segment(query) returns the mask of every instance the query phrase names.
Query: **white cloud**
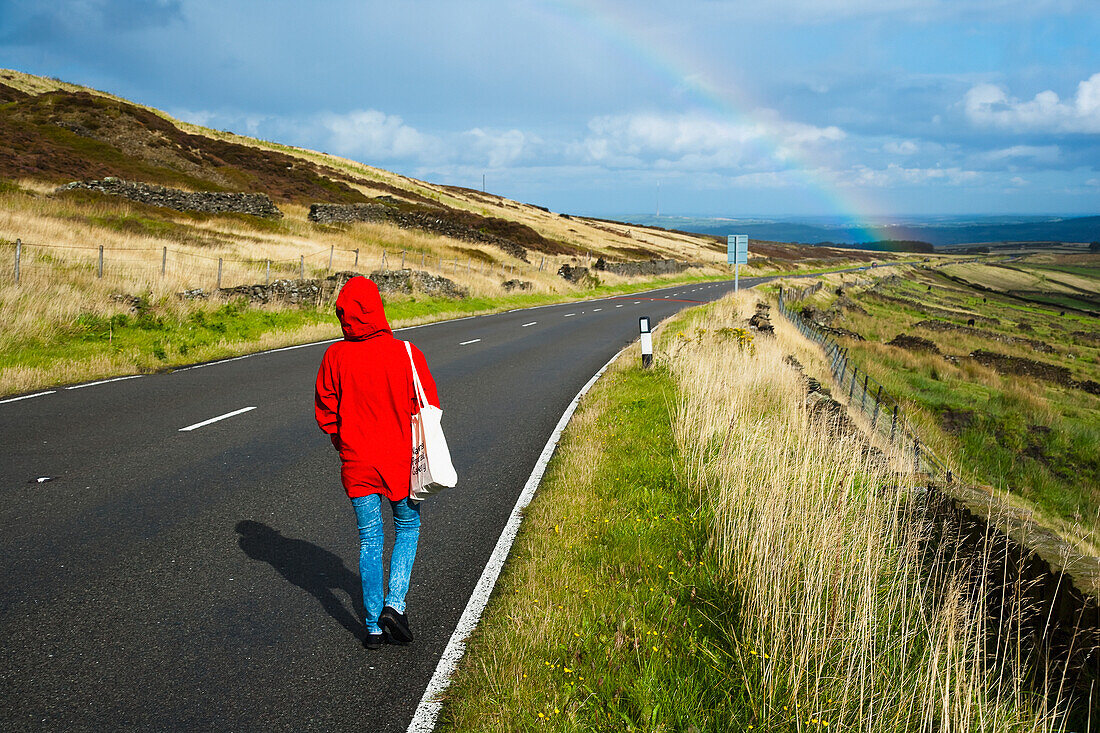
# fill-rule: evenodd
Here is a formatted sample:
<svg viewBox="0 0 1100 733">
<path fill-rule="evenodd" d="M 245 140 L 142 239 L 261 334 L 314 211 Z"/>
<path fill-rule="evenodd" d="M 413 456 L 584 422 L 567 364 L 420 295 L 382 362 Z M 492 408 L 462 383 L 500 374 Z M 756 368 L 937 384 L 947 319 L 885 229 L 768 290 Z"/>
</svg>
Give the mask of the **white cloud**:
<svg viewBox="0 0 1100 733">
<path fill-rule="evenodd" d="M 358 110 L 343 114 L 321 114 L 315 122 L 321 129 L 329 150 L 345 156 L 366 159 L 418 158 L 434 154 L 439 148 L 439 140 L 432 136 L 424 134 L 403 122 L 401 117 L 374 110 Z"/>
<path fill-rule="evenodd" d="M 883 151 L 895 155 L 900 155 L 907 156 L 915 154 L 918 150 L 918 146 L 913 140 L 905 140 L 900 142 L 896 141 L 890 141 L 883 145 Z"/>
<path fill-rule="evenodd" d="M 989 127 L 997 127 L 1017 131 L 1027 130 L 1064 133 L 1100 133 L 1100 72 L 1079 83 L 1074 98 L 1063 101 L 1055 91 L 1047 90 L 1039 93 L 1029 102 L 1011 97 L 1003 87 L 992 84 L 980 84 L 973 87 L 965 95 L 964 106 L 967 117 L 974 124 Z"/>
<path fill-rule="evenodd" d="M 219 114 L 208 110 L 194 110 L 179 108 L 167 108 L 168 114 L 177 119 L 196 125 L 204 127 L 211 127 L 213 123 L 221 117 Z"/>
<path fill-rule="evenodd" d="M 486 159 L 490 168 L 498 168 L 510 166 L 520 160 L 531 145 L 540 142 L 537 138 L 515 129 L 500 132 L 475 128 L 462 135 L 466 155 L 476 152 L 478 156 Z"/>
<path fill-rule="evenodd" d="M 516 129 L 498 130 L 475 128 L 465 131 L 445 131 L 437 133 L 425 133 L 404 122 L 401 117 L 374 110 L 358 110 L 343 114 L 324 113 L 296 122 L 294 126 L 308 137 L 318 140 L 325 150 L 345 156 L 366 161 L 408 160 L 434 165 L 468 164 L 490 169 L 510 166 L 519 161 L 539 139 Z"/>
<path fill-rule="evenodd" d="M 838 186 L 853 187 L 888 188 L 903 185 L 944 184 L 954 186 L 959 186 L 975 182 L 982 176 L 979 172 L 955 166 L 945 168 L 937 167 L 928 168 L 908 167 L 892 164 L 884 168 L 872 168 L 865 166 L 858 166 L 840 176 L 833 175 Z"/>
<path fill-rule="evenodd" d="M 772 111 L 761 111 L 757 120 L 749 122 L 731 122 L 696 113 L 681 114 L 640 113 L 597 117 L 589 121 L 589 136 L 572 147 L 572 152 L 588 161 L 621 167 L 635 167 L 650 159 L 657 167 L 696 170 L 728 168 L 758 163 L 762 158 L 783 161 L 810 147 L 838 142 L 845 138 L 845 133 L 835 126 L 821 127 L 783 120 Z"/>
<path fill-rule="evenodd" d="M 994 150 L 983 153 L 980 157 L 990 162 L 1009 161 L 1019 159 L 1027 159 L 1039 163 L 1054 163 L 1058 161 L 1061 155 L 1061 149 L 1056 145 L 1037 146 L 1029 145 L 1017 145 L 1006 148 Z"/>
</svg>

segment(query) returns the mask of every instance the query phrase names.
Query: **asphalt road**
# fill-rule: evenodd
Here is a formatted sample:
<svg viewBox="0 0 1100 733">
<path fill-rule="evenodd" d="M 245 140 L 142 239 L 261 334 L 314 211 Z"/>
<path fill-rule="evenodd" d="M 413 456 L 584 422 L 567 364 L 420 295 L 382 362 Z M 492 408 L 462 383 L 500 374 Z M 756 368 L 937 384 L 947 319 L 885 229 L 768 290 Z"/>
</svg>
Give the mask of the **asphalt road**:
<svg viewBox="0 0 1100 733">
<path fill-rule="evenodd" d="M 672 287 L 636 296 L 542 307 L 405 329 L 397 334 L 421 347 L 438 382 L 447 433 L 461 484 L 424 504 L 421 539 L 407 605 L 416 643 L 369 653 L 359 644 L 363 634 L 355 517 L 339 483 L 338 458 L 313 421 L 313 381 L 325 344 L 295 347 L 168 373 L 78 386 L 0 404 L 0 569 L 0 644 L 0 730 L 185 729 L 404 731 L 520 491 L 556 423 L 578 390 L 614 353 L 637 337 L 639 316 L 660 320 L 697 301 L 711 301 L 732 289 L 732 282 Z M 190 430 L 182 429 L 247 407 L 255 408 Z M 745 288 L 763 280 L 745 278 Z"/>
</svg>

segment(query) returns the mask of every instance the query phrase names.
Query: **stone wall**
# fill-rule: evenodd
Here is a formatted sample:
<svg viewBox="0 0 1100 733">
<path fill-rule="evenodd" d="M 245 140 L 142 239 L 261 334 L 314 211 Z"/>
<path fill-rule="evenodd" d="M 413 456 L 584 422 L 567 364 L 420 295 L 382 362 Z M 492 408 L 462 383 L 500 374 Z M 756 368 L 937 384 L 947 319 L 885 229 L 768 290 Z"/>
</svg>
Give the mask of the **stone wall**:
<svg viewBox="0 0 1100 733">
<path fill-rule="evenodd" d="M 595 262 L 594 269 L 628 277 L 653 276 L 678 273 L 690 267 L 697 266 L 690 263 L 673 260 L 661 260 L 657 259 L 648 261 L 628 262 L 619 263 L 606 261 L 601 257 Z"/>
<path fill-rule="evenodd" d="M 458 285 L 453 281 L 445 277 L 433 275 L 425 271 L 406 269 L 398 270 L 381 270 L 372 272 L 369 277 L 378 287 L 381 293 L 389 293 L 393 292 L 410 293 L 416 292 L 431 296 L 454 298 L 466 298 L 469 293 L 468 289 Z"/>
<path fill-rule="evenodd" d="M 341 271 L 322 279 L 279 279 L 267 284 L 254 284 L 211 290 L 195 289 L 177 293 L 178 297 L 185 300 L 204 299 L 215 297 L 226 299 L 245 298 L 251 303 L 262 304 L 277 302 L 306 305 L 316 305 L 334 300 L 345 283 L 351 278 L 361 274 L 351 271 Z M 380 293 L 410 293 L 417 292 L 432 296 L 456 298 L 466 298 L 469 291 L 447 278 L 433 275 L 427 272 L 406 270 L 373 271 L 369 277 L 378 286 Z"/>
<path fill-rule="evenodd" d="M 308 217 L 311 221 L 324 224 L 362 222 L 387 222 L 406 229 L 416 229 L 456 239 L 490 244 L 510 255 L 527 263 L 527 249 L 514 241 L 459 221 L 454 212 L 441 208 L 437 210 L 427 207 L 395 206 L 381 201 L 377 203 L 353 204 L 330 204 L 316 203 L 311 205 Z"/>
<path fill-rule="evenodd" d="M 205 192 L 189 192 L 151 184 L 124 181 L 117 178 L 109 177 L 97 181 L 73 182 L 57 188 L 57 192 L 78 189 L 91 190 L 106 194 L 118 196 L 141 203 L 182 211 L 191 211 L 211 213 L 240 213 L 267 218 L 281 218 L 283 214 L 266 194 L 259 193 Z"/>
</svg>

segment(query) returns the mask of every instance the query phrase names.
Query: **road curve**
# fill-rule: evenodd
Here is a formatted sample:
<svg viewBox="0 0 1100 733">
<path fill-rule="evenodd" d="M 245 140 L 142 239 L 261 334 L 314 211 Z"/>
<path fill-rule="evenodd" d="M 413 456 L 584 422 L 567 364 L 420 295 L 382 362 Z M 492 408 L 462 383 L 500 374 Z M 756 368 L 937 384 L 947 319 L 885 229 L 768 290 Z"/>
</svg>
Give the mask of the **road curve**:
<svg viewBox="0 0 1100 733">
<path fill-rule="evenodd" d="M 407 607 L 417 640 L 412 646 L 363 650 L 355 518 L 339 484 L 338 459 L 313 421 L 312 384 L 325 344 L 294 347 L 162 374 L 93 383 L 0 401 L 1 488 L 0 549 L 1 728 L 5 730 L 175 729 L 403 731 L 409 720 L 534 463 L 565 407 L 596 370 L 637 335 L 640 315 L 659 321 L 690 305 L 718 298 L 733 289 L 732 282 L 681 285 L 636 295 L 528 309 L 409 328 L 396 334 L 422 348 L 440 388 L 446 430 L 461 483 L 424 504 L 422 534 Z M 744 288 L 765 281 L 744 277 Z"/>
</svg>

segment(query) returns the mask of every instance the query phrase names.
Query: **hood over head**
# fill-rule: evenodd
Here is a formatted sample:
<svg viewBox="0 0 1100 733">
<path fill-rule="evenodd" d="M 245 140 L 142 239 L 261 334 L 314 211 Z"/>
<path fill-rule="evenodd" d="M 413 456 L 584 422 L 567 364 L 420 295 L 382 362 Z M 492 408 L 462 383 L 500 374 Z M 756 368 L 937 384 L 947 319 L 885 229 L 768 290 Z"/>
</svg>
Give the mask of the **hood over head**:
<svg viewBox="0 0 1100 733">
<path fill-rule="evenodd" d="M 336 301 L 335 310 L 346 339 L 356 341 L 368 339 L 380 333 L 393 333 L 385 317 L 382 301 L 376 284 L 368 278 L 361 276 L 354 276 L 344 285 Z"/>
</svg>

